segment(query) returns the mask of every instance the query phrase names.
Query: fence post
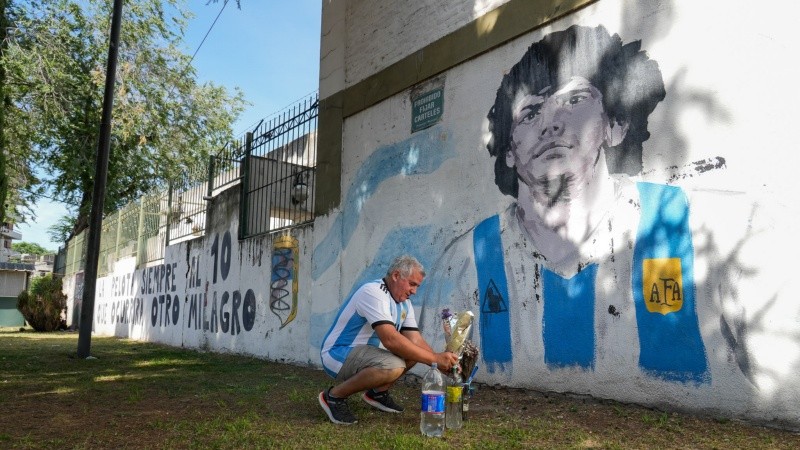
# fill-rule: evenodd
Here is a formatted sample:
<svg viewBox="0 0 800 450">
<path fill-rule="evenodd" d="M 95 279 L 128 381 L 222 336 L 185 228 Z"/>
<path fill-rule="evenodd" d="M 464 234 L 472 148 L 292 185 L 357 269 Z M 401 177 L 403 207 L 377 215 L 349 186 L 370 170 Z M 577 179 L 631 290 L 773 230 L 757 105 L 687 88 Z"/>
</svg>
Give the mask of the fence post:
<svg viewBox="0 0 800 450">
<path fill-rule="evenodd" d="M 124 212 L 126 208 L 124 207 L 117 211 L 117 230 L 115 243 L 114 250 L 113 261 L 115 262 L 119 260 L 120 244 L 121 237 L 122 233 Z M 108 265 L 106 267 L 107 271 L 110 271 Z M 105 258 L 107 259 L 106 263 L 107 265 L 108 257 Z M 111 268 L 113 269 L 113 263 Z"/>
<path fill-rule="evenodd" d="M 241 174 L 240 195 L 240 208 L 238 234 L 238 239 L 240 240 L 244 239 L 249 231 L 246 222 L 248 218 L 249 170 L 253 141 L 253 132 L 247 132 L 246 137 L 244 161 L 240 165 Z"/>
<path fill-rule="evenodd" d="M 140 199 L 140 207 L 139 218 L 136 231 L 137 235 L 137 245 L 136 252 L 137 262 L 136 267 L 138 268 L 141 263 L 143 259 L 141 256 L 143 253 L 142 246 L 146 246 L 146 241 L 144 238 L 143 233 L 145 213 L 145 202 L 146 196 L 142 196 Z M 144 254 L 147 254 L 145 249 Z"/>
<path fill-rule="evenodd" d="M 81 261 L 82 269 L 85 273 L 88 251 L 88 241 L 87 236 L 89 231 L 89 227 L 81 232 L 82 240 L 81 249 L 82 247 L 81 254 Z"/>
<path fill-rule="evenodd" d="M 165 222 L 165 228 L 166 226 L 165 235 L 165 242 L 164 246 L 165 248 L 169 246 L 170 238 L 170 223 L 172 204 L 172 199 L 173 189 L 172 182 L 169 182 L 168 186 L 168 203 L 166 211 Z"/>
<path fill-rule="evenodd" d="M 214 186 L 213 186 L 215 174 L 214 175 L 215 169 L 215 156 L 211 155 L 209 158 L 208 175 L 208 184 L 207 193 L 203 200 L 208 201 L 212 199 L 213 190 Z"/>
</svg>

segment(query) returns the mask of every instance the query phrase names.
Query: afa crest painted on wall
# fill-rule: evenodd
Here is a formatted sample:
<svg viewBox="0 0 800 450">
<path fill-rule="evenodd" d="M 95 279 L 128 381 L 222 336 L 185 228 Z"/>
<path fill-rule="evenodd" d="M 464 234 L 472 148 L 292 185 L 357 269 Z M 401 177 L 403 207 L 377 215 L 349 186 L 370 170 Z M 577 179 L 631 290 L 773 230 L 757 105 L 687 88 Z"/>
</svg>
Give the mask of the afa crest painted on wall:
<svg viewBox="0 0 800 450">
<path fill-rule="evenodd" d="M 649 298 L 645 303 L 647 310 L 652 313 L 659 313 L 665 315 L 680 311 L 683 305 L 683 284 L 681 270 L 681 258 L 655 258 L 643 260 L 643 293 L 649 293 Z"/>
</svg>

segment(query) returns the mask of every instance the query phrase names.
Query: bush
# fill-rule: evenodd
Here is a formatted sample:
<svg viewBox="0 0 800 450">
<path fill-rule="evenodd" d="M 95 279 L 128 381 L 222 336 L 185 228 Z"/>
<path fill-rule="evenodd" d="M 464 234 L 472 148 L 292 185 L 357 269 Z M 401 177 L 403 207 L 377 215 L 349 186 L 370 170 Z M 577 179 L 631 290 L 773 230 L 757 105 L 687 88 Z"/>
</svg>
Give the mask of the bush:
<svg viewBox="0 0 800 450">
<path fill-rule="evenodd" d="M 66 328 L 66 296 L 62 291 L 62 280 L 49 274 L 41 277 L 34 278 L 28 291 L 21 292 L 17 298 L 17 308 L 31 327 L 37 331 L 52 331 Z"/>
</svg>

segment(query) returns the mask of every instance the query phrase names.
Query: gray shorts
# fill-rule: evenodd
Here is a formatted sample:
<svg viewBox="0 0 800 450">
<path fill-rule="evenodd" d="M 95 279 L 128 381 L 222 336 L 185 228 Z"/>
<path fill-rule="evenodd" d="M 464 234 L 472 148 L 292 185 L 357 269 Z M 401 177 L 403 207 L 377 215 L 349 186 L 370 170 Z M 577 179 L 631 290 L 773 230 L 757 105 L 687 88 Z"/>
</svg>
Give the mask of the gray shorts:
<svg viewBox="0 0 800 450">
<path fill-rule="evenodd" d="M 364 368 L 369 367 L 376 367 L 382 369 L 387 369 L 406 368 L 406 364 L 404 360 L 387 350 L 370 345 L 361 345 L 353 348 L 350 352 L 336 378 L 337 381 L 344 381 L 351 377 Z"/>
</svg>

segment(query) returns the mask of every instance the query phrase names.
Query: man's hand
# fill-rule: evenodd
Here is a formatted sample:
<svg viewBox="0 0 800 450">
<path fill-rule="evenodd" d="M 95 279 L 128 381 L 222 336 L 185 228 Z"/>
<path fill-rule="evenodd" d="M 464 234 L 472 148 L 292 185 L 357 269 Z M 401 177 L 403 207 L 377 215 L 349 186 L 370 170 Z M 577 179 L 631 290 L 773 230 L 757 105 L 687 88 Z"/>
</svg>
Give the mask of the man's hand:
<svg viewBox="0 0 800 450">
<path fill-rule="evenodd" d="M 435 353 L 422 337 L 419 331 L 405 331 L 401 333 L 397 331 L 393 325 L 384 323 L 374 328 L 384 346 L 391 352 L 407 361 L 420 362 L 427 364 L 432 353 L 434 361 L 437 365 L 439 369 L 445 372 L 450 371 L 458 362 L 458 356 L 451 352 L 447 352 Z"/>
<path fill-rule="evenodd" d="M 458 363 L 458 359 L 457 355 L 451 352 L 447 352 L 435 353 L 435 361 L 439 369 L 445 372 L 449 371 Z"/>
</svg>

